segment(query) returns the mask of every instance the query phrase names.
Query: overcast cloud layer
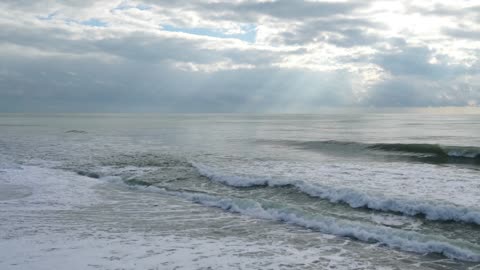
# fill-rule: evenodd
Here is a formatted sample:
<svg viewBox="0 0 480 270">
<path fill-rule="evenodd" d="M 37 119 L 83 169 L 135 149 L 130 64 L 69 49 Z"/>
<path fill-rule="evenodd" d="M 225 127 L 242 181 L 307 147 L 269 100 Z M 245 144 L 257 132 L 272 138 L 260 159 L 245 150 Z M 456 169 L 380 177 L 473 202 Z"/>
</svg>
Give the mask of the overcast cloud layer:
<svg viewBox="0 0 480 270">
<path fill-rule="evenodd" d="M 0 5 L 0 111 L 126 111 L 195 112 L 308 112 L 324 106 L 364 106 L 387 107 L 436 106 L 477 106 L 480 102 L 480 3 L 476 0 L 441 1 L 437 0 L 371 1 L 352 0 L 338 1 L 182 1 L 153 0 L 135 1 L 73 1 L 1 0 Z"/>
</svg>

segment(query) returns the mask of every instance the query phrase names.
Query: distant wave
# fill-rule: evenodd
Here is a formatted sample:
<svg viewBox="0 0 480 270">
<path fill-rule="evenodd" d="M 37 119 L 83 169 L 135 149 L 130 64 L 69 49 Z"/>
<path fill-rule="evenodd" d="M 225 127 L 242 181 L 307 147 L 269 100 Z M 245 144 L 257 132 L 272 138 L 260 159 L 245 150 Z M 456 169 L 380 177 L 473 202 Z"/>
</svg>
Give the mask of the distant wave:
<svg viewBox="0 0 480 270">
<path fill-rule="evenodd" d="M 273 141 L 264 140 L 259 142 L 281 143 L 311 150 L 342 151 L 349 151 L 354 150 L 358 151 L 367 150 L 374 150 L 388 152 L 428 156 L 446 159 L 464 159 L 480 163 L 480 147 L 468 146 L 446 146 L 438 144 L 402 143 L 367 143 L 331 140 L 319 141 L 295 141 L 291 140 Z"/>
<path fill-rule="evenodd" d="M 354 208 L 364 207 L 369 209 L 401 213 L 408 216 L 424 215 L 427 220 L 452 221 L 471 223 L 480 225 L 480 210 L 450 205 L 440 204 L 437 202 L 408 200 L 397 198 L 388 198 L 378 195 L 371 195 L 353 190 L 348 188 L 337 188 L 307 183 L 300 180 L 275 180 L 268 178 L 256 178 L 227 175 L 223 175 L 216 172 L 213 169 L 201 164 L 193 163 L 193 166 L 196 167 L 199 173 L 213 181 L 235 187 L 245 187 L 264 186 L 275 187 L 290 186 L 310 196 L 327 200 L 333 203 L 345 203 Z"/>
<path fill-rule="evenodd" d="M 368 146 L 369 149 L 373 149 L 387 151 L 391 151 L 411 153 L 422 154 L 431 154 L 439 156 L 450 157 L 456 157 L 476 159 L 480 159 L 480 147 L 458 146 L 444 146 L 437 144 L 411 144 L 391 143 L 393 144 L 385 143 L 380 143 L 378 144 L 373 144 Z"/>
<path fill-rule="evenodd" d="M 350 237 L 367 242 L 377 242 L 393 248 L 397 248 L 406 251 L 421 253 L 438 253 L 450 258 L 466 261 L 480 262 L 480 247 L 465 242 L 454 240 L 450 240 L 441 236 L 428 236 L 418 233 L 380 226 L 370 225 L 328 217 L 314 217 L 308 216 L 285 207 L 270 207 L 263 205 L 259 202 L 249 199 L 243 199 L 223 197 L 202 193 L 158 187 L 154 187 L 147 184 L 135 183 L 141 185 L 137 187 L 149 190 L 154 188 L 156 192 L 179 197 L 207 206 L 220 208 L 226 211 L 237 213 L 259 218 L 279 221 L 319 231 L 325 233 L 346 237 Z"/>
<path fill-rule="evenodd" d="M 88 132 L 81 130 L 67 130 L 69 131 L 65 131 L 65 133 L 71 133 L 80 134 L 84 134 L 88 133 Z"/>
</svg>

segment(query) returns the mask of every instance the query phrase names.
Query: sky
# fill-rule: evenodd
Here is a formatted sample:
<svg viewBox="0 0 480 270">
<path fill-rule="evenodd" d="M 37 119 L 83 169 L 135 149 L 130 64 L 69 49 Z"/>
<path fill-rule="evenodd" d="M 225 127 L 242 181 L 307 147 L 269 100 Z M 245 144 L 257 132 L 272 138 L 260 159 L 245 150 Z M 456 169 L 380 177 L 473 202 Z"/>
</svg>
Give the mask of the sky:
<svg viewBox="0 0 480 270">
<path fill-rule="evenodd" d="M 0 5 L 0 112 L 312 112 L 323 107 L 413 107 L 480 106 L 480 0 L 402 0 L 325 0 L 319 1 L 255 0 L 209 1 L 127 0 L 122 1 L 82 0 L 1 0 Z"/>
</svg>

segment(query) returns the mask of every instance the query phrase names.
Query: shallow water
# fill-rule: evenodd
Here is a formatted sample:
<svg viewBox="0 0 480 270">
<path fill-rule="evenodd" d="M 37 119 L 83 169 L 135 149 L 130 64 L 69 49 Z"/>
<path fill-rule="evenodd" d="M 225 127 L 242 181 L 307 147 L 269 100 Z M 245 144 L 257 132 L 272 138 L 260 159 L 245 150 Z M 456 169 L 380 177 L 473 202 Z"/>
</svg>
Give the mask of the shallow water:
<svg viewBox="0 0 480 270">
<path fill-rule="evenodd" d="M 2 269 L 52 269 L 72 260 L 72 269 L 98 268 L 197 269 L 209 267 L 216 269 L 312 269 L 327 268 L 348 269 L 478 269 L 480 259 L 480 114 L 449 114 L 429 111 L 412 113 L 336 112 L 314 115 L 212 115 L 100 114 L 54 114 L 48 115 L 0 114 L 0 265 Z"/>
</svg>

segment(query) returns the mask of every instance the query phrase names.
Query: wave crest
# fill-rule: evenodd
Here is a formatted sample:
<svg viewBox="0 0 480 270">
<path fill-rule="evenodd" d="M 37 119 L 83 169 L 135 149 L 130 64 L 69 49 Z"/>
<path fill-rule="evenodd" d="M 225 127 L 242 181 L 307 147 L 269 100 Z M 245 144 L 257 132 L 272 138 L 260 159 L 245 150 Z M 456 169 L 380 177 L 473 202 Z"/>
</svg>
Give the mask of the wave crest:
<svg viewBox="0 0 480 270">
<path fill-rule="evenodd" d="M 344 203 L 353 208 L 359 208 L 363 207 L 374 210 L 399 213 L 410 216 L 420 215 L 424 215 L 426 219 L 442 221 L 453 221 L 471 223 L 480 225 L 480 210 L 452 205 L 442 204 L 436 202 L 407 200 L 399 198 L 388 198 L 378 195 L 371 195 L 347 188 L 336 188 L 309 183 L 299 180 L 275 180 L 268 178 L 257 178 L 237 176 L 231 176 L 219 174 L 212 169 L 202 164 L 192 163 L 199 173 L 213 181 L 235 187 L 267 186 L 272 187 L 291 186 L 304 193 L 312 197 L 328 200 L 333 203 Z"/>
<path fill-rule="evenodd" d="M 303 148 L 308 150 L 347 151 L 377 150 L 377 151 L 405 153 L 416 155 L 427 155 L 439 158 L 455 158 L 472 159 L 480 162 L 480 147 L 470 146 L 452 146 L 436 144 L 406 143 L 367 143 L 344 141 L 329 140 L 323 141 L 291 141 L 288 140 L 284 141 L 271 141 L 269 142 L 280 143 Z"/>
<path fill-rule="evenodd" d="M 480 148 L 476 147 L 464 146 L 444 146 L 437 144 L 412 144 L 390 143 L 392 144 L 384 143 L 377 144 L 373 144 L 368 146 L 369 149 L 410 153 L 419 154 L 431 154 L 440 157 L 470 158 L 471 159 L 480 159 Z"/>
<path fill-rule="evenodd" d="M 380 243 L 392 248 L 397 248 L 406 251 L 421 253 L 434 253 L 441 254 L 449 258 L 467 261 L 480 262 L 480 247 L 462 241 L 450 240 L 441 236 L 427 236 L 414 232 L 408 232 L 397 229 L 380 226 L 362 224 L 357 222 L 345 221 L 329 217 L 309 217 L 290 209 L 281 207 L 271 207 L 263 205 L 259 202 L 249 199 L 230 198 L 220 197 L 203 193 L 179 191 L 157 187 L 149 186 L 151 187 L 139 186 L 139 188 L 150 190 L 155 189 L 155 191 L 168 195 L 179 197 L 207 206 L 220 208 L 233 213 L 237 213 L 259 218 L 279 221 L 319 231 L 319 232 L 357 239 L 361 241 L 375 243 Z"/>
</svg>

